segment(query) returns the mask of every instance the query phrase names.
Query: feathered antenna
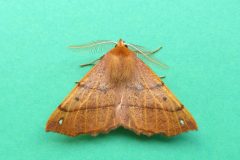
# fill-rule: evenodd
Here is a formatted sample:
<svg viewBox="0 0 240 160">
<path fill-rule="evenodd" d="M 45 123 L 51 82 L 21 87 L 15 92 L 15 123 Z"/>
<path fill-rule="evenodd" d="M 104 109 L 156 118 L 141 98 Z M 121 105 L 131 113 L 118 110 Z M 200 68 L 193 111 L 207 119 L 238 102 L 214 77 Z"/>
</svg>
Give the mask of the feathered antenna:
<svg viewBox="0 0 240 160">
<path fill-rule="evenodd" d="M 100 41 L 96 41 L 85 44 L 79 45 L 73 45 L 68 47 L 73 48 L 90 48 L 98 45 L 107 44 L 112 44 L 110 43 L 115 44 L 116 44 L 118 43 L 110 40 L 98 40 Z"/>
<path fill-rule="evenodd" d="M 136 50 L 135 52 L 142 54 L 142 55 L 152 62 L 159 65 L 164 68 L 168 68 L 168 66 L 167 65 L 155 60 L 148 56 L 151 54 L 155 53 L 161 49 L 163 47 L 160 47 L 157 49 L 151 52 L 146 53 L 144 52 L 140 49 L 138 49 L 140 48 L 136 46 L 138 45 L 129 44 L 125 44 L 131 47 Z"/>
<path fill-rule="evenodd" d="M 74 49 L 91 49 L 91 53 L 99 53 L 103 52 L 104 49 L 102 47 L 107 45 L 105 44 L 116 44 L 118 43 L 110 40 L 97 40 L 99 41 L 90 42 L 85 44 L 79 45 L 75 45 L 69 46 L 69 48 Z M 103 56 L 101 56 L 101 57 L 91 62 L 84 64 L 79 65 L 82 67 L 83 67 L 91 65 L 95 65 L 97 62 L 103 58 Z"/>
</svg>

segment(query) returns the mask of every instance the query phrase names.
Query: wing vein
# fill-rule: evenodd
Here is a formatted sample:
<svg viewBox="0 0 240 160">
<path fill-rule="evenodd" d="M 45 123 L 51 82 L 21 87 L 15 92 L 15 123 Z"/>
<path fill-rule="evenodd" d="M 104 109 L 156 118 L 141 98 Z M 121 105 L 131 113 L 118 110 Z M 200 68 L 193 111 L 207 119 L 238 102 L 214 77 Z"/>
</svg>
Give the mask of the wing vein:
<svg viewBox="0 0 240 160">
<path fill-rule="evenodd" d="M 167 135 L 169 132 L 169 118 L 167 114 L 166 115 L 165 110 L 163 110 L 163 112 L 167 120 L 168 125 L 166 126 L 168 126 L 167 131 Z M 149 88 L 148 84 L 147 84 L 145 79 L 142 74 L 142 71 L 141 73 L 138 67 L 138 73 L 139 71 L 140 75 L 142 78 L 144 82 L 144 83 L 147 87 L 148 88 Z M 164 107 L 161 102 L 159 102 L 153 94 L 151 90 L 149 90 L 149 91 L 154 99 L 154 100 L 158 101 L 158 102 L 162 107 L 163 109 Z"/>
</svg>

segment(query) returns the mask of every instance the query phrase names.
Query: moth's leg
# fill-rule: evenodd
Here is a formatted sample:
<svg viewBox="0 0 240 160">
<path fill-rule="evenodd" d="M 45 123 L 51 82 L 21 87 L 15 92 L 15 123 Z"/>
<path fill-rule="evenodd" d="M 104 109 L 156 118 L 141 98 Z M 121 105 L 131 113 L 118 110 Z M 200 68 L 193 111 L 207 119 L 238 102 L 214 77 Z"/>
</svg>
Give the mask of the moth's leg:
<svg viewBox="0 0 240 160">
<path fill-rule="evenodd" d="M 95 65 L 96 63 L 97 62 L 103 58 L 103 56 L 101 56 L 101 57 L 89 63 L 79 65 L 81 66 L 79 67 L 83 67 L 91 65 Z"/>
<path fill-rule="evenodd" d="M 160 47 L 155 50 L 153 51 L 145 51 L 144 53 L 147 55 L 151 55 L 158 52 L 159 51 L 164 47 Z M 141 52 L 137 50 L 134 50 L 132 51 L 138 54 L 143 54 Z"/>
<path fill-rule="evenodd" d="M 162 46 L 160 47 L 155 50 L 151 52 L 148 52 L 147 55 L 150 55 L 156 53 L 162 49 L 163 47 Z"/>
<path fill-rule="evenodd" d="M 164 79 L 162 78 L 166 78 L 166 76 L 159 76 L 159 78 Z"/>
</svg>

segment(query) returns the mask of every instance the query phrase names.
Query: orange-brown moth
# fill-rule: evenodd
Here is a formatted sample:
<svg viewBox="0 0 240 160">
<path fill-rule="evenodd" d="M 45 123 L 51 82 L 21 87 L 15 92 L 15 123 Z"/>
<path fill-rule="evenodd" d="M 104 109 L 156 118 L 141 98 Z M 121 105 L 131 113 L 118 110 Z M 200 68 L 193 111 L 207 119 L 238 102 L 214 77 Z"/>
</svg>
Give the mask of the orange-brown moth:
<svg viewBox="0 0 240 160">
<path fill-rule="evenodd" d="M 56 132 L 70 136 L 76 136 L 80 134 L 87 134 L 96 135 L 100 133 L 107 133 L 111 130 L 121 126 L 131 130 L 138 134 L 150 135 L 157 134 L 162 134 L 166 136 L 173 136 L 191 130 L 197 130 L 197 125 L 194 119 L 189 112 L 170 91 L 159 77 L 141 60 L 137 56 L 136 52 L 135 52 L 127 47 L 130 46 L 145 55 L 142 51 L 132 44 L 127 44 L 123 41 L 119 40 L 115 47 L 105 54 L 101 59 L 85 76 L 75 87 L 71 92 L 52 114 L 49 119 L 46 126 L 46 131 L 51 131 Z"/>
</svg>

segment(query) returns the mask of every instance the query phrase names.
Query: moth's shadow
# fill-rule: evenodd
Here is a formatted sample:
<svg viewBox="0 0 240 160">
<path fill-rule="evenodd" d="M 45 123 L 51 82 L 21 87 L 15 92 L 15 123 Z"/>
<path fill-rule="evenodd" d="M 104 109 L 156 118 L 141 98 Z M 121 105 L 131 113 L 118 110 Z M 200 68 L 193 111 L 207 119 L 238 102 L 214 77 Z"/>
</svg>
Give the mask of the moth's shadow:
<svg viewBox="0 0 240 160">
<path fill-rule="evenodd" d="M 153 142 L 172 143 L 179 143 L 182 141 L 191 141 L 191 139 L 195 139 L 193 135 L 194 134 L 188 134 L 184 133 L 180 135 L 172 137 L 168 137 L 161 135 L 154 135 L 149 137 L 144 135 L 137 135 L 133 132 L 123 128 L 119 128 L 112 131 L 107 134 L 99 134 L 98 136 L 94 137 L 90 135 L 80 135 L 76 137 L 68 137 L 64 135 L 54 134 L 47 138 L 51 139 L 51 141 L 56 141 L 60 143 L 71 143 L 69 144 L 78 143 L 86 143 L 84 142 L 92 143 L 92 142 L 96 143 L 99 141 L 107 141 L 115 139 L 120 139 L 118 138 L 125 139 L 129 139 L 129 141 L 141 141 L 145 142 L 145 141 L 149 142 Z"/>
</svg>

